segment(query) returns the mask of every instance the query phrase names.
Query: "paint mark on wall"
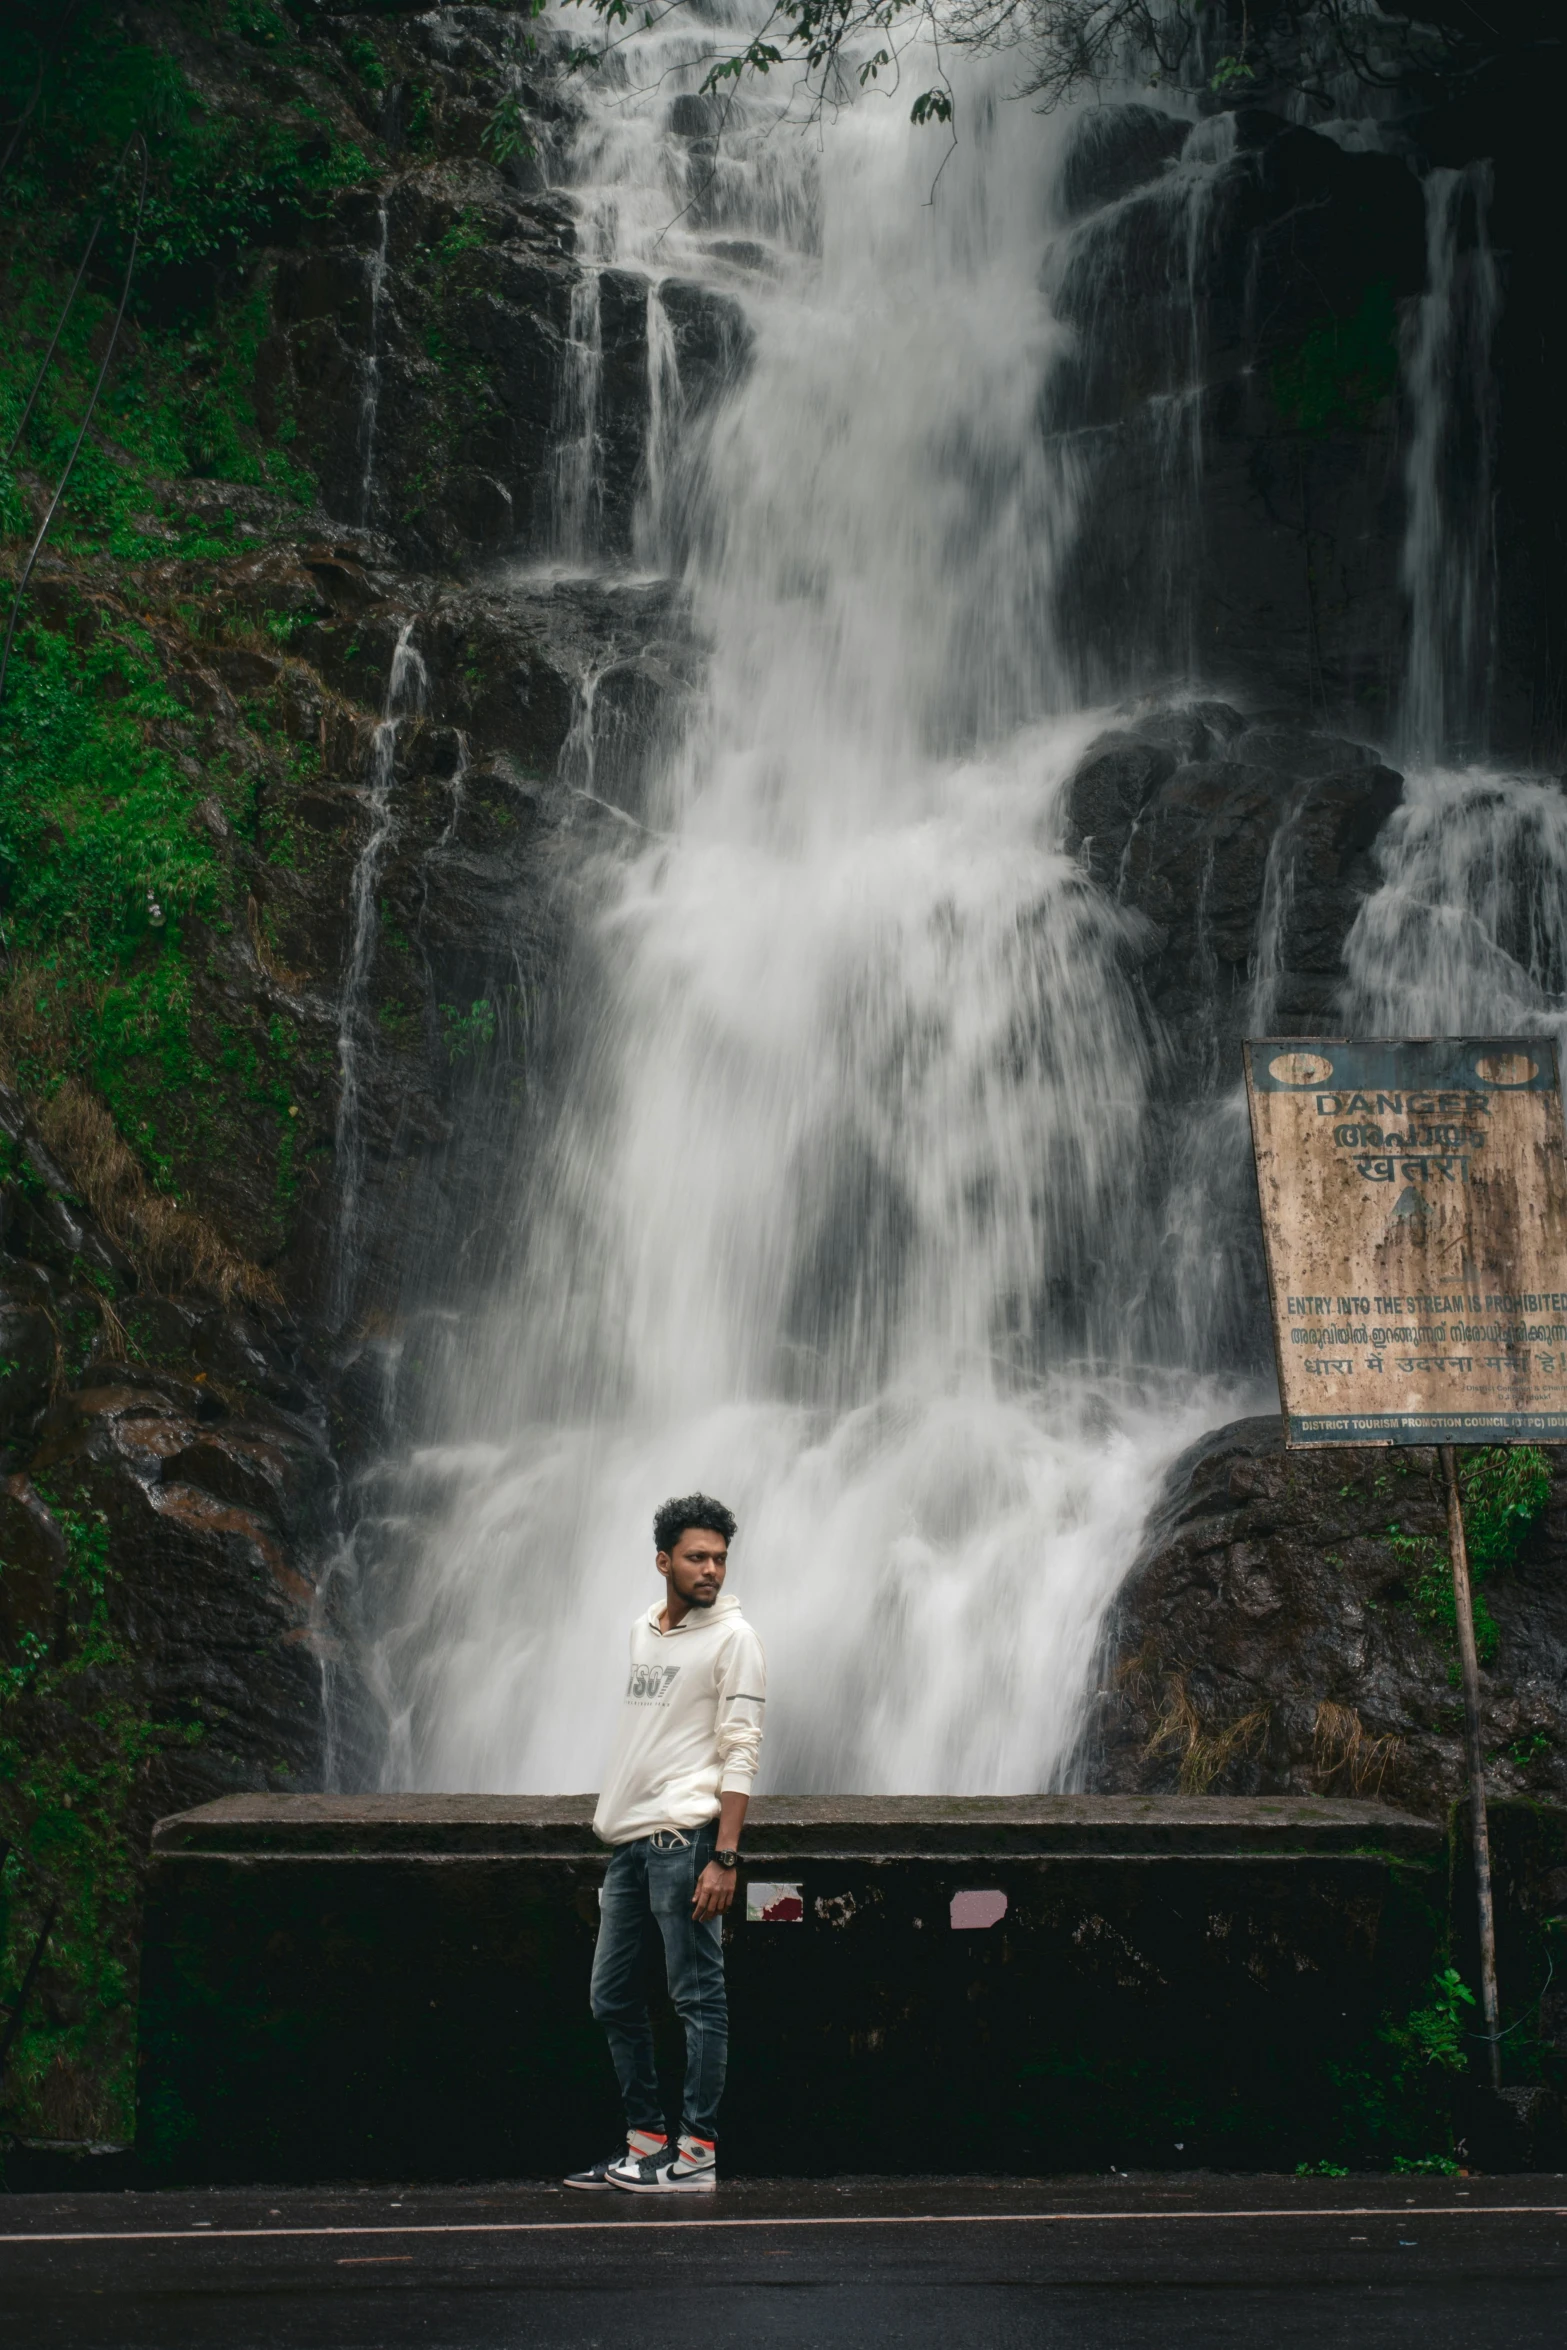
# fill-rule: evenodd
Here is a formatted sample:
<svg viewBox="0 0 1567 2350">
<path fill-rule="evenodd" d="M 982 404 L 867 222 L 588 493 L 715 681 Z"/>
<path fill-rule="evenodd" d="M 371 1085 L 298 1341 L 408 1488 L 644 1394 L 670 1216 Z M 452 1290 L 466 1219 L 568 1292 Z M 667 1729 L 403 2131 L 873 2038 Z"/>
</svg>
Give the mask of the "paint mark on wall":
<svg viewBox="0 0 1567 2350">
<path fill-rule="evenodd" d="M 982 1929 L 992 1927 L 1006 1915 L 1008 1908 L 1008 1895 L 999 1889 L 961 1890 L 953 1895 L 950 1906 L 951 1927 L 956 1930 Z"/>
<path fill-rule="evenodd" d="M 815 1914 L 826 1923 L 835 1927 L 847 1926 L 856 1911 L 857 1905 L 852 1893 L 846 1892 L 838 1895 L 819 1897 L 814 1904 Z"/>
<path fill-rule="evenodd" d="M 804 1908 L 801 1885 L 797 1883 L 765 1883 L 750 1880 L 746 1890 L 746 1922 L 803 1922 Z"/>
</svg>

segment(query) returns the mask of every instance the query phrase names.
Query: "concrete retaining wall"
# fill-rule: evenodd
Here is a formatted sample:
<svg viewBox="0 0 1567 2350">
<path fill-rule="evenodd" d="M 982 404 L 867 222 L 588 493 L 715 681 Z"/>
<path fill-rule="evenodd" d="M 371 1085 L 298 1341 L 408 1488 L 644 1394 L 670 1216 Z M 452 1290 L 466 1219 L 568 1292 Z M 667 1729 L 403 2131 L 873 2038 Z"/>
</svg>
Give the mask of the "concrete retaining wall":
<svg viewBox="0 0 1567 2350">
<path fill-rule="evenodd" d="M 1384 2057 L 1378 2022 L 1420 2003 L 1445 1936 L 1446 1844 L 1436 1827 L 1377 1805 L 1293 1799 L 1032 1798 L 979 1800 L 770 1798 L 755 1804 L 747 1832 L 746 1907 L 726 1933 L 734 2044 L 722 2152 L 732 2172 L 1097 2169 L 1192 2164 L 1285 2166 L 1335 2153 L 1368 2126 L 1365 2084 Z M 161 1823 L 156 1835 L 144 1964 L 139 2155 L 154 2176 L 203 2180 L 536 2176 L 606 2150 L 620 2133 L 611 2070 L 586 1998 L 604 1857 L 590 1833 L 591 1798 L 229 1798 Z M 665 2009 L 660 2030 L 673 2088 L 679 2069 L 678 2027 Z"/>
</svg>

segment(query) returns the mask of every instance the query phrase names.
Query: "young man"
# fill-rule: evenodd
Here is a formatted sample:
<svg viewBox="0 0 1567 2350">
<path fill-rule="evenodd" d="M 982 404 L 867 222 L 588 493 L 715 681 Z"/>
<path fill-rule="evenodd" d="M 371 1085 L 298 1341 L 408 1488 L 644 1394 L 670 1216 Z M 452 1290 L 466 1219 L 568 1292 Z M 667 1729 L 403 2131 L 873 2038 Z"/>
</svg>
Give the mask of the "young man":
<svg viewBox="0 0 1567 2350">
<path fill-rule="evenodd" d="M 712 2192 L 716 2184 L 716 2113 L 726 2071 L 728 2029 L 720 1921 L 734 1899 L 739 1840 L 761 1747 L 766 1670 L 760 1641 L 723 1585 L 736 1521 L 724 1504 L 698 1493 L 666 1502 L 654 1516 L 655 1561 L 665 1595 L 632 1624 L 629 1674 L 615 1745 L 593 1823 L 596 1835 L 616 1848 L 605 1879 L 591 1985 L 592 2013 L 606 2030 L 629 2124 L 626 2150 L 566 2178 L 569 2187 L 646 2192 Z M 670 2149 L 659 2097 L 643 1960 L 653 1925 L 662 1939 L 670 1995 L 684 2027 L 687 2059 L 678 2147 Z"/>
</svg>

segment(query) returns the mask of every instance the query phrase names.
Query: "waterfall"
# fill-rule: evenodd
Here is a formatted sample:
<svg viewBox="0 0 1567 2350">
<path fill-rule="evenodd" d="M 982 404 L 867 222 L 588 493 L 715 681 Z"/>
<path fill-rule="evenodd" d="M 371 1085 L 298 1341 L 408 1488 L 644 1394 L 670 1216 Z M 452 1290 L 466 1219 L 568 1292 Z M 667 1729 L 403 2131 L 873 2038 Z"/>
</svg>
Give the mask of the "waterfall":
<svg viewBox="0 0 1567 2350">
<path fill-rule="evenodd" d="M 382 1474 L 372 1671 L 389 1719 L 388 1784 L 549 1788 L 592 1784 L 607 1729 L 623 1623 L 646 1589 L 652 1505 L 701 1483 L 740 1516 L 733 1580 L 769 1641 L 777 1694 L 767 1782 L 791 1787 L 987 1790 L 1062 1783 L 1101 1624 L 1169 1458 L 1235 1400 L 1164 1354 L 1145 1302 L 1169 1236 L 1143 1202 L 1152 1056 L 1129 965 L 1130 919 L 1061 853 L 1058 792 L 1103 715 L 1076 707 L 1056 612 L 1060 558 L 1075 526 L 1071 474 L 1038 423 L 1064 339 L 1042 290 L 1059 130 L 1003 99 L 996 73 L 971 75 L 965 137 L 930 201 L 939 149 L 873 94 L 817 141 L 744 98 L 690 201 L 691 46 L 661 29 L 623 45 L 620 85 L 590 92 L 572 171 L 592 263 L 697 281 L 743 299 L 755 357 L 692 461 L 650 470 L 640 557 L 669 564 L 681 546 L 708 678 L 685 733 L 650 779 L 646 831 L 609 860 L 549 1146 L 529 1174 L 518 1272 L 457 1352 L 422 1443 Z M 678 411 L 678 372 L 649 291 L 655 420 Z M 578 353 L 592 350 L 585 290 L 566 384 L 586 441 Z M 768 257 L 742 278 L 736 248 Z"/>
<path fill-rule="evenodd" d="M 1567 805 L 1557 784 L 1474 769 L 1422 771 L 1408 778 L 1404 804 L 1391 819 L 1377 848 L 1383 886 L 1366 902 L 1346 943 L 1345 1013 L 1351 1032 L 1391 1035 L 1557 1032 L 1567 1042 Z"/>
<path fill-rule="evenodd" d="M 364 1168 L 364 1143 L 361 1119 L 362 1066 L 371 1038 L 368 993 L 378 926 L 376 892 L 385 853 L 394 831 L 392 800 L 399 732 L 405 718 L 423 707 L 428 684 L 426 667 L 412 640 L 417 623 L 413 615 L 401 622 L 392 657 L 382 716 L 372 734 L 368 765 L 367 828 L 352 876 L 350 949 L 339 1005 L 337 1044 L 339 1085 L 335 1136 L 337 1215 L 328 1326 L 340 1327 L 353 1300 L 357 1267 L 358 1215 Z"/>
<path fill-rule="evenodd" d="M 1085 672 L 1120 692 L 1179 663 L 1190 638 L 1184 571 L 1203 458 L 1199 287 L 1216 185 L 1233 162 L 1233 123 L 1173 130 L 1168 175 L 1137 196 L 1170 329 L 1135 462 L 1151 488 L 1138 546 L 1084 548 L 1085 469 L 1126 452 L 1101 393 L 1120 346 L 1109 261 L 1058 198 L 1064 122 L 1006 103 L 1005 64 L 956 61 L 964 133 L 931 193 L 938 150 L 874 89 L 813 137 L 765 92 L 705 99 L 699 38 L 665 23 L 628 36 L 582 99 L 566 171 L 582 266 L 561 382 L 553 557 L 608 574 L 598 443 L 607 271 L 621 319 L 646 281 L 646 443 L 632 545 L 638 569 L 679 577 L 707 663 L 682 731 L 652 752 L 634 824 L 601 833 L 594 900 L 535 1105 L 547 1138 L 519 1167 L 515 1259 L 442 1355 L 415 1441 L 369 1483 L 366 1659 L 384 1714 L 387 1785 L 557 1790 L 593 1784 L 613 1709 L 622 1624 L 648 1593 L 653 1504 L 700 1484 L 739 1514 L 732 1580 L 768 1641 L 776 1695 L 763 1784 L 798 1789 L 981 1792 L 1070 1784 L 1093 1654 L 1168 1463 L 1204 1427 L 1272 1400 L 1268 1387 L 1203 1374 L 1238 1214 L 1251 1212 L 1243 1104 L 1218 1060 L 1219 1027 L 1181 1040 L 1184 1092 L 1137 992 L 1135 921 L 1063 853 L 1062 786 L 1108 713 L 1083 706 Z M 1427 767 L 1414 777 L 1350 942 L 1344 1016 L 1374 1030 L 1553 1022 L 1565 994 L 1567 835 L 1543 786 Z M 1446 742 L 1483 723 L 1478 653 L 1462 700 L 1420 717 L 1427 662 L 1485 639 L 1487 462 L 1482 381 L 1496 298 L 1478 170 L 1429 187 L 1433 271 L 1408 348 L 1410 728 Z M 680 379 L 695 289 L 743 305 L 751 358 L 741 381 L 699 419 Z M 1267 859 L 1249 984 L 1253 1020 L 1275 1017 L 1299 841 L 1289 818 Z M 1072 637 L 1073 566 L 1126 576 L 1127 640 L 1096 668 Z M 564 774 L 592 787 L 598 679 L 584 676 Z M 1468 587 L 1441 578 L 1441 535 L 1462 541 Z M 1197 950 L 1218 965 L 1202 885 Z"/>
<path fill-rule="evenodd" d="M 643 494 L 636 519 L 635 544 L 639 556 L 654 561 L 668 549 L 670 529 L 666 500 L 671 464 L 682 413 L 682 392 L 674 334 L 657 284 L 649 286 L 647 302 L 647 423 Z"/>
<path fill-rule="evenodd" d="M 1405 468 L 1407 514 L 1402 574 L 1409 605 L 1409 638 L 1399 726 L 1404 755 L 1415 763 L 1483 751 L 1494 657 L 1493 404 L 1491 353 L 1500 307 L 1500 282 L 1488 230 L 1492 166 L 1482 161 L 1460 170 L 1434 169 L 1426 179 L 1427 285 L 1417 309 L 1405 370 L 1410 419 Z"/>
<path fill-rule="evenodd" d="M 1492 351 L 1501 308 L 1501 282 L 1489 235 L 1492 165 L 1483 159 L 1461 169 L 1435 169 L 1426 178 L 1427 279 L 1404 358 L 1409 430 L 1405 458 L 1406 517 L 1402 577 L 1409 605 L 1409 635 L 1399 732 L 1408 771 L 1403 802 L 1376 848 L 1383 884 L 1365 904 L 1345 945 L 1344 1020 L 1353 1032 L 1390 1035 L 1567 1030 L 1567 814 L 1557 784 L 1451 761 L 1483 759 L 1495 652 L 1495 550 L 1492 506 L 1495 415 Z"/>
<path fill-rule="evenodd" d="M 554 551 L 564 562 L 584 564 L 595 550 L 602 494 L 599 460 L 598 417 L 603 368 L 599 271 L 590 265 L 573 286 L 553 432 L 552 516 Z"/>
<path fill-rule="evenodd" d="M 377 207 L 377 244 L 367 260 L 367 280 L 370 302 L 366 352 L 361 362 L 359 441 L 360 480 L 359 521 L 366 526 L 375 523 L 377 504 L 375 465 L 376 433 L 381 385 L 381 359 L 380 352 L 381 310 L 388 267 L 389 245 L 389 205 L 384 195 Z"/>
</svg>

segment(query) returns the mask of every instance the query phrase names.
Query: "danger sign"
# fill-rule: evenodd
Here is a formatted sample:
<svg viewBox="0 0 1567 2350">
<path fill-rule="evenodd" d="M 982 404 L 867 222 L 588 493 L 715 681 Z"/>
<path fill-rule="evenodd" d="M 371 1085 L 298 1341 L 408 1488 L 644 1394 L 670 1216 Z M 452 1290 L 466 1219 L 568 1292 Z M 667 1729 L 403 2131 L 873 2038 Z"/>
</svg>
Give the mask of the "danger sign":
<svg viewBox="0 0 1567 2350">
<path fill-rule="evenodd" d="M 1567 1440 L 1567 1170 L 1557 1049 L 1552 1039 L 1527 1038 L 1406 1041 L 1251 1041 L 1243 1049 L 1288 1444 L 1474 1444 Z"/>
</svg>

